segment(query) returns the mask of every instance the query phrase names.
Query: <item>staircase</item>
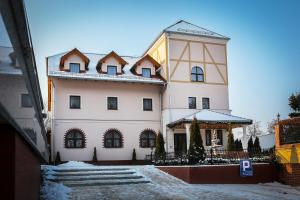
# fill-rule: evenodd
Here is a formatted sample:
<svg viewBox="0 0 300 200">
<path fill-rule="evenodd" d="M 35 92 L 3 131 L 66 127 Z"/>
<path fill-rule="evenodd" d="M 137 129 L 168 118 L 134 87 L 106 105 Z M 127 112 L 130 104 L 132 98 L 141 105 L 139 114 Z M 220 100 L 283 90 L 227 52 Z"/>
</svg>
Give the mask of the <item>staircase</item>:
<svg viewBox="0 0 300 200">
<path fill-rule="evenodd" d="M 62 183 L 67 186 L 71 187 L 82 186 L 92 186 L 111 185 L 134 184 L 147 183 L 151 183 L 144 176 L 137 174 L 135 170 L 128 168 L 124 168 L 106 167 L 104 168 L 97 168 L 75 169 L 55 169 L 54 172 L 55 172 L 53 181 Z"/>
</svg>

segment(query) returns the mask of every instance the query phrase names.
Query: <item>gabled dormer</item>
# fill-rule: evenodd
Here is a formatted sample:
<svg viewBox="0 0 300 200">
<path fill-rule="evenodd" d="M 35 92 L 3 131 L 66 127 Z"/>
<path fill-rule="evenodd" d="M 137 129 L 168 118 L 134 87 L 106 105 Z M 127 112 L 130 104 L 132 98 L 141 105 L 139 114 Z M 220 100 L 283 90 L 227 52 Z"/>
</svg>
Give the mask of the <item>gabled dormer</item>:
<svg viewBox="0 0 300 200">
<path fill-rule="evenodd" d="M 113 51 L 111 52 L 99 60 L 98 64 L 97 65 L 97 71 L 100 73 L 102 73 L 110 75 L 119 75 L 124 73 L 123 70 L 124 66 L 127 64 L 128 64 L 125 60 L 116 53 Z"/>
<path fill-rule="evenodd" d="M 161 65 L 150 56 L 151 55 L 146 54 L 145 56 L 140 59 L 135 63 L 131 69 L 131 71 L 133 74 L 149 78 L 153 77 L 156 75 L 156 71 L 160 66 Z"/>
<path fill-rule="evenodd" d="M 62 55 L 60 62 L 60 70 L 63 71 L 71 72 L 76 73 L 80 73 L 84 72 L 89 69 L 88 68 L 89 61 L 88 57 L 87 57 L 76 48 L 75 48 L 63 56 Z"/>
</svg>

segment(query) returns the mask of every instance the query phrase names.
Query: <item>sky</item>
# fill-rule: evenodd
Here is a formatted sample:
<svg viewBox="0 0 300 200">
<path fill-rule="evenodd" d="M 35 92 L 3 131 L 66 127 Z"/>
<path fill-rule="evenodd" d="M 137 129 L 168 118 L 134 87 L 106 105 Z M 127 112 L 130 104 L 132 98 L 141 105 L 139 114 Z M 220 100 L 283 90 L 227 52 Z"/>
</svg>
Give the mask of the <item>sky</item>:
<svg viewBox="0 0 300 200">
<path fill-rule="evenodd" d="M 39 0 L 25 0 L 28 18 L 40 80 L 41 89 L 45 100 L 47 95 L 47 83 L 45 57 L 70 50 L 75 47 L 84 52 L 107 53 L 113 50 L 122 55 L 140 56 L 164 28 L 182 19 L 231 38 L 228 44 L 229 103 L 232 114 L 253 119 L 261 122 L 263 131 L 267 123 L 276 117 L 279 112 L 282 118 L 286 118 L 291 111 L 288 105 L 288 97 L 295 92 L 300 92 L 300 1 L 258 1 L 254 0 L 250 1 L 216 0 L 203 1 L 199 0 L 193 1 L 168 1 L 164 0 L 158 1 L 154 0 L 148 1 L 119 1 L 53 0 L 49 1 Z"/>
</svg>

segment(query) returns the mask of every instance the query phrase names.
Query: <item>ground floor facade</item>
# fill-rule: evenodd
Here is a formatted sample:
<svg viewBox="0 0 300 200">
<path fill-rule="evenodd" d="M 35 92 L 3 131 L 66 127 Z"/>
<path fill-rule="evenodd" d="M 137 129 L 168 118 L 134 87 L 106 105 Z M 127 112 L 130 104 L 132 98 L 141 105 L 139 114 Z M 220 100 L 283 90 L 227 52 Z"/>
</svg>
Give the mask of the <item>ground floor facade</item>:
<svg viewBox="0 0 300 200">
<path fill-rule="evenodd" d="M 135 149 L 137 160 L 145 160 L 147 156 L 154 154 L 157 133 L 162 130 L 160 121 L 110 121 L 88 120 L 52 120 L 51 143 L 51 149 L 52 161 L 54 161 L 58 151 L 62 161 L 68 161 L 72 160 L 81 161 L 92 161 L 95 149 L 98 161 L 127 161 L 132 160 L 133 149 Z M 188 151 L 190 136 L 190 123 L 188 123 L 172 128 L 168 128 L 164 134 L 165 148 L 167 153 L 173 153 L 179 155 L 185 155 Z M 227 145 L 227 140 L 229 131 L 226 126 L 214 127 L 205 127 L 200 124 L 200 132 L 205 149 L 210 149 L 213 145 L 212 141 L 215 135 L 218 141 L 216 144 L 219 149 L 225 149 Z"/>
</svg>

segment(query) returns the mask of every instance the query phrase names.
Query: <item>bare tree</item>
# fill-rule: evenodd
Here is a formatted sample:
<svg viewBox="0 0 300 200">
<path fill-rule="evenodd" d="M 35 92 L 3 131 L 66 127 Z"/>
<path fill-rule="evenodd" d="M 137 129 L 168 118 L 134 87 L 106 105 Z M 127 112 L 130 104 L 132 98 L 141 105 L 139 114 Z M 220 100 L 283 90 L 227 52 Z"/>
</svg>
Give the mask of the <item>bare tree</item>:
<svg viewBox="0 0 300 200">
<path fill-rule="evenodd" d="M 254 137 L 258 136 L 262 134 L 261 127 L 260 129 L 261 125 L 260 127 L 260 122 L 254 122 L 253 124 L 248 126 L 248 131 L 251 136 Z"/>
<path fill-rule="evenodd" d="M 268 128 L 267 126 L 268 133 L 273 134 L 275 133 L 275 126 L 277 122 L 277 121 L 278 120 L 274 119 L 270 122 L 268 122 Z"/>
</svg>

